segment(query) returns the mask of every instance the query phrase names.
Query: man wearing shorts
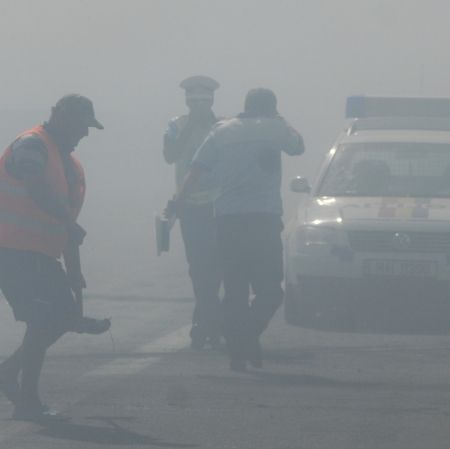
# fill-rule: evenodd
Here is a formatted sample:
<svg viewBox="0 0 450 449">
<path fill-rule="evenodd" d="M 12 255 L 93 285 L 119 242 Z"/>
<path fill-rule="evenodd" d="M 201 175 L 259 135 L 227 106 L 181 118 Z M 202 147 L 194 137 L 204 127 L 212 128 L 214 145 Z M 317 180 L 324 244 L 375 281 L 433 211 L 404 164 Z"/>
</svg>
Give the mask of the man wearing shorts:
<svg viewBox="0 0 450 449">
<path fill-rule="evenodd" d="M 21 346 L 8 358 L 0 364 L 0 389 L 14 405 L 14 419 L 35 420 L 58 418 L 57 414 L 41 403 L 38 389 L 40 374 L 47 349 L 68 331 L 95 334 L 104 333 L 110 326 L 109 320 L 97 320 L 83 316 L 80 305 L 81 292 L 86 285 L 80 267 L 79 248 L 86 233 L 76 220 L 84 200 L 85 188 L 83 169 L 72 153 L 81 139 L 88 135 L 90 126 L 102 130 L 102 125 L 96 120 L 92 103 L 88 98 L 73 93 L 60 99 L 53 108 L 48 121 L 21 134 L 4 152 L 0 159 L 0 288 L 13 310 L 15 319 L 26 323 L 26 330 Z M 64 260 L 64 268 L 59 260 L 62 255 Z"/>
</svg>

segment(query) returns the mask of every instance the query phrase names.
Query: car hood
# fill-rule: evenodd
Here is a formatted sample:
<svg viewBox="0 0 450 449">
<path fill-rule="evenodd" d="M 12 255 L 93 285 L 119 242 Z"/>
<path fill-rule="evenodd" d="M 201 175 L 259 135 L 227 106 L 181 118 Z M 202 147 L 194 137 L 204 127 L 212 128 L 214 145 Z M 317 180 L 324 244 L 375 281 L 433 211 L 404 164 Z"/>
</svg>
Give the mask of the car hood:
<svg viewBox="0 0 450 449">
<path fill-rule="evenodd" d="M 389 227 L 393 224 L 397 225 L 401 223 L 407 226 L 417 227 L 425 223 L 448 226 L 450 222 L 450 199 L 426 199 L 420 198 L 384 197 L 313 197 L 304 207 L 299 209 L 299 218 L 306 224 L 316 225 L 335 224 L 351 226 L 365 225 L 372 223 L 377 226 L 385 226 Z"/>
</svg>

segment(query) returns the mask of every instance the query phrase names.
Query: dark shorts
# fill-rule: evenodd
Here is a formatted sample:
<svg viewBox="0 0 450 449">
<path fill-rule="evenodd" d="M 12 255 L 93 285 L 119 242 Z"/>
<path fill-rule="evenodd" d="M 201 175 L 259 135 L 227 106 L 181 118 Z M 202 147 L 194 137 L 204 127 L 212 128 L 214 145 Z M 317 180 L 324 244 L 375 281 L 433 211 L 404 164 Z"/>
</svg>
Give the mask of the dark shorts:
<svg viewBox="0 0 450 449">
<path fill-rule="evenodd" d="M 77 306 L 68 281 L 66 273 L 57 259 L 39 253 L 0 248 L 0 287 L 6 299 L 12 308 L 16 320 L 23 321 L 29 324 L 34 324 L 48 329 L 69 330 L 77 316 Z"/>
</svg>

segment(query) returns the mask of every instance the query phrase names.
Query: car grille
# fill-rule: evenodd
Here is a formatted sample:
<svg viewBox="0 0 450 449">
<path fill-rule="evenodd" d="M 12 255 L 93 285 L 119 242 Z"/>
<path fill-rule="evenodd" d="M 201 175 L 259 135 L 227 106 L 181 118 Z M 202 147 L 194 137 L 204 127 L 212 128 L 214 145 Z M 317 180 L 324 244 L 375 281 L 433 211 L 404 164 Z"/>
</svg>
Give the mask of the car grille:
<svg viewBox="0 0 450 449">
<path fill-rule="evenodd" d="M 441 233 L 409 232 L 399 233 L 388 231 L 349 231 L 348 236 L 351 249 L 358 252 L 379 252 L 383 251 L 410 252 L 418 252 L 445 253 L 450 254 L 450 232 Z M 406 237 L 406 244 L 402 245 L 396 245 L 395 240 L 399 234 Z"/>
</svg>

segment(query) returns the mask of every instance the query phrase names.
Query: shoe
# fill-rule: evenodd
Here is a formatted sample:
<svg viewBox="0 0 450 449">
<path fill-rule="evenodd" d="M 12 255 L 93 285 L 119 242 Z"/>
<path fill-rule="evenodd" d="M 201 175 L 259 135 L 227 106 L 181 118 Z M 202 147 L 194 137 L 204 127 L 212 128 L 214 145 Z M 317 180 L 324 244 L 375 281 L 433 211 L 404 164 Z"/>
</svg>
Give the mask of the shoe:
<svg viewBox="0 0 450 449">
<path fill-rule="evenodd" d="M 235 372 L 245 373 L 247 371 L 246 362 L 245 360 L 239 359 L 231 359 L 230 362 L 230 369 Z"/>
<path fill-rule="evenodd" d="M 98 335 L 103 333 L 109 330 L 111 326 L 111 319 L 96 319 L 88 317 L 82 317 L 77 326 L 76 332 L 82 334 L 87 334 Z"/>
<path fill-rule="evenodd" d="M 8 381 L 4 380 L 0 380 L 0 390 L 4 395 L 12 404 L 16 404 L 19 398 L 20 387 L 16 379 Z"/>
<path fill-rule="evenodd" d="M 248 344 L 247 353 L 247 359 L 250 364 L 253 368 L 259 369 L 263 367 L 262 351 L 260 343 L 258 338 L 256 338 Z"/>
<path fill-rule="evenodd" d="M 56 422 L 66 421 L 70 418 L 68 416 L 63 414 L 44 405 L 39 404 L 32 406 L 16 405 L 13 414 L 12 419 L 20 421 L 25 421 L 41 423 Z"/>
<path fill-rule="evenodd" d="M 204 333 L 199 327 L 198 325 L 194 325 L 191 329 L 190 333 L 191 341 L 191 348 L 195 350 L 202 350 L 204 347 L 206 343 L 206 337 Z"/>
</svg>

